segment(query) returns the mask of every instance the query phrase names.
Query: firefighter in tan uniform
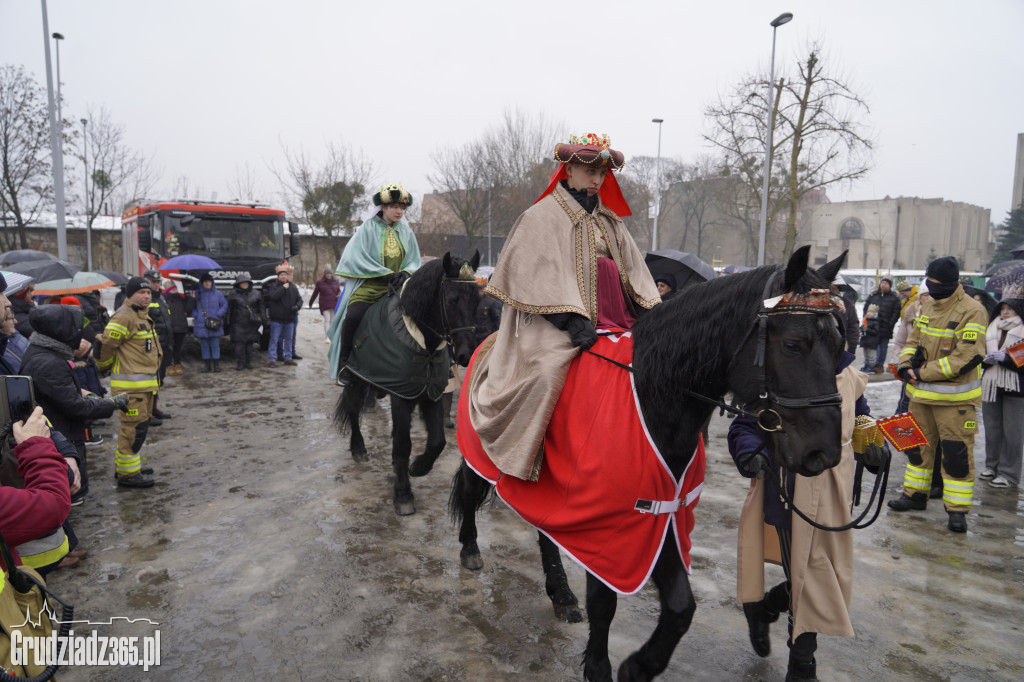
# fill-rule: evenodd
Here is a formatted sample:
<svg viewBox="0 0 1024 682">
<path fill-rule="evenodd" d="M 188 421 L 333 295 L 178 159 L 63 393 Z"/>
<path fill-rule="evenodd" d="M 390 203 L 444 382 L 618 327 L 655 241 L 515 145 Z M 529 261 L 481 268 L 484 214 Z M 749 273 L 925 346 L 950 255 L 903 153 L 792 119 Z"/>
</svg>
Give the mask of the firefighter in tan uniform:
<svg viewBox="0 0 1024 682">
<path fill-rule="evenodd" d="M 114 393 L 123 392 L 128 394 L 127 411 L 121 416 L 115 458 L 117 485 L 126 487 L 144 488 L 153 486 L 152 469 L 142 467 L 139 452 L 146 438 L 155 394 L 159 387 L 157 374 L 162 362 L 161 344 L 148 313 L 152 293 L 151 284 L 141 277 L 133 277 L 127 282 L 125 302 L 112 316 L 99 340 L 102 345 L 98 363 L 101 369 L 111 369 L 111 388 Z"/>
<path fill-rule="evenodd" d="M 890 508 L 896 511 L 925 510 L 929 494 L 937 444 L 941 446 L 941 468 L 943 483 L 943 500 L 948 516 L 948 530 L 961 533 L 967 530 L 966 515 L 971 506 L 975 472 L 973 452 L 977 428 L 976 409 L 981 403 L 982 358 L 986 351 L 985 337 L 988 317 L 984 307 L 965 292 L 959 282 L 959 267 L 956 259 L 948 256 L 934 260 L 925 271 L 931 300 L 924 303 L 899 359 L 898 374 L 907 383 L 906 390 L 910 399 L 909 408 L 923 429 L 928 445 L 909 451 L 902 496 L 887 503 Z"/>
</svg>

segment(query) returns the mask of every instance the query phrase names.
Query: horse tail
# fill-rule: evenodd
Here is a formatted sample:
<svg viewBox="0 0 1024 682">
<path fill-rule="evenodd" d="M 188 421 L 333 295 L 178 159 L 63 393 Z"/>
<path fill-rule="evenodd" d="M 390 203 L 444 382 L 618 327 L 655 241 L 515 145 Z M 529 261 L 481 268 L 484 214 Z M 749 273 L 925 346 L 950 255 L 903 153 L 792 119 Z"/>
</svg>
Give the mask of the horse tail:
<svg viewBox="0 0 1024 682">
<path fill-rule="evenodd" d="M 344 388 L 336 403 L 333 420 L 340 433 L 346 433 L 352 425 L 350 415 L 358 415 L 365 398 L 368 386 L 359 382 L 353 382 Z"/>
<path fill-rule="evenodd" d="M 453 478 L 449 499 L 449 517 L 453 525 L 460 525 L 466 512 L 478 510 L 492 495 L 494 488 L 484 479 L 471 469 L 463 459 Z"/>
</svg>

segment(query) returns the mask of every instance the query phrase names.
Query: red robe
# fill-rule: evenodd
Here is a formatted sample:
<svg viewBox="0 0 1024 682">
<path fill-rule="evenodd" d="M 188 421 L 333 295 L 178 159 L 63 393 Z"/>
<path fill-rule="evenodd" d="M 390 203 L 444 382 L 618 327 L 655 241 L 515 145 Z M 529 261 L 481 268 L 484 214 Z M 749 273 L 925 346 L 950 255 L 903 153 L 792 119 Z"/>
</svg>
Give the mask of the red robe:
<svg viewBox="0 0 1024 682">
<path fill-rule="evenodd" d="M 469 466 L 496 486 L 497 494 L 523 518 L 551 538 L 559 547 L 617 593 L 633 594 L 647 582 L 669 530 L 673 531 L 684 567 L 690 572 L 690 534 L 694 525 L 693 511 L 703 485 L 705 465 L 703 442 L 699 445 L 681 480 L 678 484 L 648 434 L 639 409 L 632 373 L 590 353 L 581 353 L 573 361 L 544 438 L 545 454 L 538 481 L 532 482 L 501 473 L 485 453 L 468 417 L 468 391 L 461 392 L 458 419 L 458 445 Z M 600 338 L 591 350 L 626 365 L 632 361 L 632 336 L 629 332 Z"/>
</svg>

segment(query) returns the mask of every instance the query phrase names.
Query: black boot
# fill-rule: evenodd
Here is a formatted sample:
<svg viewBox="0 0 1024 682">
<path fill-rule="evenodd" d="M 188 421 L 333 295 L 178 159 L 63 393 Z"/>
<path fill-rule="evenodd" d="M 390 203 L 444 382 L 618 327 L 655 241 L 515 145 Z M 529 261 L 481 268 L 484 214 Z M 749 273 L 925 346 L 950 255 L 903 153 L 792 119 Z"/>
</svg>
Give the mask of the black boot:
<svg viewBox="0 0 1024 682">
<path fill-rule="evenodd" d="M 775 613 L 773 617 L 768 613 L 763 601 L 743 603 L 743 610 L 747 621 L 750 640 L 754 653 L 763 658 L 769 656 L 770 652 L 769 624 L 776 621 L 779 614 Z"/>
<path fill-rule="evenodd" d="M 220 364 L 219 359 L 215 359 L 211 362 L 213 362 L 213 372 L 218 373 L 221 371 L 220 368 Z"/>
<path fill-rule="evenodd" d="M 900 497 L 889 501 L 886 505 L 891 509 L 898 512 L 910 510 L 925 510 L 929 496 L 925 493 L 914 493 L 913 496 L 907 496 L 904 492 Z"/>
<path fill-rule="evenodd" d="M 817 682 L 816 671 L 816 660 L 812 657 L 808 660 L 804 660 L 794 657 L 791 652 L 786 678 L 785 676 L 785 682 Z"/>
<path fill-rule="evenodd" d="M 967 533 L 967 527 L 966 514 L 963 512 L 948 511 L 948 522 L 947 526 L 950 531 L 957 533 Z"/>
<path fill-rule="evenodd" d="M 205 360 L 204 368 L 200 370 L 202 374 L 203 373 L 209 373 L 211 370 L 211 360 L 207 359 L 208 360 Z"/>
</svg>

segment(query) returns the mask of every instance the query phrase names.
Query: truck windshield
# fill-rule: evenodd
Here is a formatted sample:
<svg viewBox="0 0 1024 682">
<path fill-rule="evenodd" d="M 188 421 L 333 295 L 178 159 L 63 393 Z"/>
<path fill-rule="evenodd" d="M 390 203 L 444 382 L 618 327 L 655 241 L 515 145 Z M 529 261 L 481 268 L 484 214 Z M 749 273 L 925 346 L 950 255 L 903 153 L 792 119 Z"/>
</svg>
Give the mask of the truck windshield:
<svg viewBox="0 0 1024 682">
<path fill-rule="evenodd" d="M 279 258 L 282 253 L 283 225 L 281 221 L 263 220 L 246 220 L 229 217 L 205 216 L 196 215 L 187 225 L 174 217 L 164 222 L 165 251 L 168 257 L 183 254 L 202 254 L 215 259 L 219 257 L 264 258 Z"/>
</svg>

